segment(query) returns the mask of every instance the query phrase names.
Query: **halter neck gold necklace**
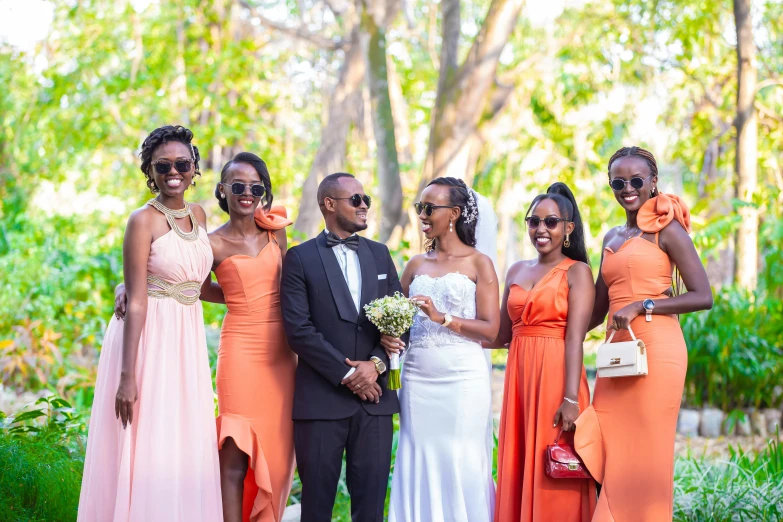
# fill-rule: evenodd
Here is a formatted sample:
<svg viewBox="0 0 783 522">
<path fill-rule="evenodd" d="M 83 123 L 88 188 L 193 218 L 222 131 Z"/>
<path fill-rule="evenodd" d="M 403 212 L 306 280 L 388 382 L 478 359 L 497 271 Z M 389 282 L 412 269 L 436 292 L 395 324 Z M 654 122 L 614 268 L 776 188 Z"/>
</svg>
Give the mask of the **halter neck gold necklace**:
<svg viewBox="0 0 783 522">
<path fill-rule="evenodd" d="M 147 204 L 164 214 L 168 223 L 172 230 L 183 239 L 187 241 L 196 241 L 199 237 L 199 225 L 187 202 L 185 202 L 185 208 L 178 210 L 174 210 L 167 207 L 161 203 L 156 199 L 150 199 Z M 184 232 L 178 225 L 175 220 L 187 217 L 189 216 L 192 224 L 192 230 L 189 232 Z"/>
</svg>

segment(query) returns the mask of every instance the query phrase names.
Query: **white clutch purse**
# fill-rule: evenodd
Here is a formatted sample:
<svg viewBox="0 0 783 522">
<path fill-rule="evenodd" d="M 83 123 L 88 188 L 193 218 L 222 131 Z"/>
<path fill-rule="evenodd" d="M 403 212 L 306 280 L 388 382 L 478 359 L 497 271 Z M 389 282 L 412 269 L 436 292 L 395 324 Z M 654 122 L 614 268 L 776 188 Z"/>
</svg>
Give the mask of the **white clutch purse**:
<svg viewBox="0 0 783 522">
<path fill-rule="evenodd" d="M 603 378 L 625 377 L 647 375 L 648 371 L 646 348 L 644 343 L 636 338 L 629 325 L 628 329 L 633 340 L 631 341 L 612 343 L 616 330 L 612 331 L 608 340 L 599 346 L 596 360 L 597 376 Z"/>
</svg>

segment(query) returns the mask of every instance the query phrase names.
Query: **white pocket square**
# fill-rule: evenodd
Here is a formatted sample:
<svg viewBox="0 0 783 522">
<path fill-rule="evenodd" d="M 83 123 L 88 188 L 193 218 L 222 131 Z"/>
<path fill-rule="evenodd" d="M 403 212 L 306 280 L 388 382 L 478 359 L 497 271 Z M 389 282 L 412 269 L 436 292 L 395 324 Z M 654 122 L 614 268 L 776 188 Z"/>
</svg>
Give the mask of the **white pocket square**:
<svg viewBox="0 0 783 522">
<path fill-rule="evenodd" d="M 379 274 L 378 276 L 378 280 L 383 280 L 387 279 L 387 274 Z"/>
</svg>

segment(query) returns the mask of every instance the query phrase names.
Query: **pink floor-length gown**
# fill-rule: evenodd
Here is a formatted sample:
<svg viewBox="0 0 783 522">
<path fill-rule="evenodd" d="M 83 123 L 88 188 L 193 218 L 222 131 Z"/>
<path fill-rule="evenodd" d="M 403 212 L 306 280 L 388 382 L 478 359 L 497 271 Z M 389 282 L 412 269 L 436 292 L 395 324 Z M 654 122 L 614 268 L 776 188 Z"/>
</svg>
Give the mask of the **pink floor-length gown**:
<svg viewBox="0 0 783 522">
<path fill-rule="evenodd" d="M 115 415 L 115 396 L 119 383 L 122 360 L 122 341 L 124 322 L 112 317 L 106 333 L 100 359 L 89 431 L 78 517 L 78 522 L 223 522 L 212 383 L 207 351 L 201 302 L 182 304 L 173 298 L 149 298 L 145 325 L 140 338 L 136 368 L 138 399 L 134 407 L 133 422 L 125 430 Z M 213 257 L 206 231 L 199 227 L 199 237 L 192 241 L 183 240 L 173 229 L 152 243 L 147 272 L 168 282 L 203 281 L 209 273 Z"/>
</svg>

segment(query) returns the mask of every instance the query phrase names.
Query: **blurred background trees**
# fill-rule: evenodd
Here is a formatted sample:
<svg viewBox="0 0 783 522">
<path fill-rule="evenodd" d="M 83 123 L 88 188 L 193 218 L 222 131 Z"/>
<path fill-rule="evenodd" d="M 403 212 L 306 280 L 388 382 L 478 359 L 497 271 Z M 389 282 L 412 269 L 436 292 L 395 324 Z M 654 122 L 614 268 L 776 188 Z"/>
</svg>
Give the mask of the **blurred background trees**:
<svg viewBox="0 0 783 522">
<path fill-rule="evenodd" d="M 111 308 L 113 287 L 121 277 L 120 247 L 127 214 L 149 198 L 136 156 L 141 140 L 156 126 L 177 122 L 192 128 L 202 155 L 202 177 L 189 198 L 206 206 L 211 228 L 225 220 L 212 195 L 220 167 L 239 150 L 258 152 L 270 166 L 276 202 L 286 205 L 296 224 L 290 231 L 294 243 L 313 235 L 322 226 L 314 191 L 323 175 L 340 170 L 356 173 L 374 200 L 369 236 L 388 242 L 399 267 L 422 247 L 412 204 L 427 181 L 438 175 L 458 175 L 493 200 L 500 219 L 499 273 L 515 260 L 533 255 L 522 219 L 530 200 L 557 179 L 574 187 L 586 223 L 594 270 L 599 259 L 601 237 L 624 218 L 607 185 L 606 160 L 620 145 L 639 144 L 658 156 L 662 189 L 683 195 L 693 208 L 696 241 L 715 287 L 772 311 L 783 296 L 783 155 L 783 2 L 776 0 L 592 0 L 439 0 L 144 0 L 122 1 L 36 0 L 35 24 L 48 24 L 48 37 L 27 47 L 6 39 L 0 45 L 0 377 L 7 390 L 56 389 L 81 405 L 89 405 L 98 349 Z M 217 329 L 223 310 L 207 306 L 207 321 Z"/>
</svg>

